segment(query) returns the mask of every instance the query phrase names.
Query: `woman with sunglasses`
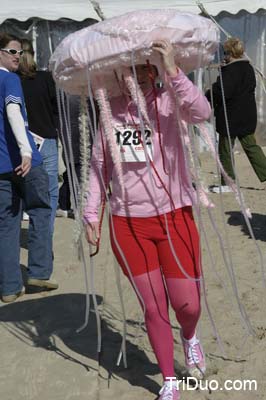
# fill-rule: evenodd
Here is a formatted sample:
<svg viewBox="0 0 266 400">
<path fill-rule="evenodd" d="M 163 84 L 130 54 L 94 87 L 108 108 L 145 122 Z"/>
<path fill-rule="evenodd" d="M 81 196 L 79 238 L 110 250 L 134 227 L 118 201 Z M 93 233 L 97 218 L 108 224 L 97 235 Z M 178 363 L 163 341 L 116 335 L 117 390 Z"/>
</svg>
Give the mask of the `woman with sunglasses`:
<svg viewBox="0 0 266 400">
<path fill-rule="evenodd" d="M 14 73 L 18 68 L 22 52 L 20 40 L 12 35 L 1 33 L 0 38 L 0 165 L 0 291 L 2 301 L 8 303 L 12 302 L 25 293 L 20 266 L 20 238 L 21 200 L 23 200 L 27 211 L 30 216 L 30 220 L 28 236 L 28 285 L 36 286 L 51 289 L 57 288 L 57 283 L 50 280 L 53 266 L 51 240 L 49 223 L 51 212 L 48 188 L 48 177 L 42 165 L 42 158 L 36 147 L 28 128 L 24 98 L 19 77 Z"/>
<path fill-rule="evenodd" d="M 129 279 L 143 307 L 147 332 L 164 380 L 159 400 L 179 400 L 180 396 L 175 380 L 174 359 L 174 341 L 168 311 L 168 304 L 171 303 L 181 327 L 181 338 L 183 345 L 186 365 L 191 375 L 202 377 L 205 371 L 205 360 L 202 348 L 196 334 L 196 328 L 200 315 L 200 283 L 201 275 L 199 238 L 192 212 L 195 196 L 185 158 L 182 138 L 186 131 L 184 123 L 196 123 L 207 119 L 210 114 L 210 108 L 207 100 L 204 96 L 175 64 L 173 47 L 168 40 L 157 40 L 153 45 L 153 51 L 161 58 L 164 69 L 161 74 L 166 76 L 165 87 L 155 88 L 157 69 L 154 65 L 135 65 L 138 84 L 145 98 L 149 123 L 145 123 L 145 139 L 150 161 L 150 172 L 147 167 L 140 134 L 138 109 L 131 96 L 122 96 L 111 98 L 112 126 L 116 133 L 116 140 L 123 158 L 120 169 L 124 186 L 124 195 L 120 183 L 117 166 L 112 159 L 110 147 L 106 144 L 102 126 L 105 122 L 104 107 L 101 108 L 100 128 L 97 133 L 93 146 L 87 202 L 84 213 L 87 241 L 92 245 L 97 246 L 100 238 L 100 228 L 98 216 L 101 200 L 105 195 L 103 183 L 108 184 L 112 178 L 110 232 L 112 249 L 124 273 Z"/>
</svg>

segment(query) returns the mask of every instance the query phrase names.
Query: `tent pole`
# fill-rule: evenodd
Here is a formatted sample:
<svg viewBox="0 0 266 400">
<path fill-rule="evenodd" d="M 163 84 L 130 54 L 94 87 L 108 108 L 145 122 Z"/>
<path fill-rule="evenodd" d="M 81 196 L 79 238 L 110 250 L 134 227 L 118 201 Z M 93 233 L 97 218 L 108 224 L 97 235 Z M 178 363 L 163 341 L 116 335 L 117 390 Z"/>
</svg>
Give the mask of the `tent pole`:
<svg viewBox="0 0 266 400">
<path fill-rule="evenodd" d="M 51 56 L 53 52 L 53 47 L 51 38 L 51 34 L 50 29 L 49 20 L 47 20 L 47 25 L 48 41 L 50 53 Z"/>
<path fill-rule="evenodd" d="M 37 62 L 37 35 L 38 37 L 37 30 L 36 22 L 35 19 L 33 24 L 32 31 L 32 43 L 34 51 L 34 57 L 36 64 Z"/>
</svg>

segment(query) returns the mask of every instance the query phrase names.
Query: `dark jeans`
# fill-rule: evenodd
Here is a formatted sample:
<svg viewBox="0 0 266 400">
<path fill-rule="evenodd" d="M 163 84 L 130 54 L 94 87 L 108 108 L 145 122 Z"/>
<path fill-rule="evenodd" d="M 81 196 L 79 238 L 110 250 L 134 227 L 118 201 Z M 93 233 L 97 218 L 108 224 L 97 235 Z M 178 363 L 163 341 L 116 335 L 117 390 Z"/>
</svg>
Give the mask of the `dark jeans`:
<svg viewBox="0 0 266 400">
<path fill-rule="evenodd" d="M 14 173 L 0 174 L 0 288 L 2 295 L 6 295 L 18 293 L 21 289 L 23 284 L 20 263 L 20 235 L 21 213 L 21 200 L 23 199 L 26 211 L 30 216 L 28 236 L 28 276 L 32 278 L 41 279 L 49 279 L 51 275 L 53 267 L 52 254 L 52 241 L 50 231 L 50 225 L 51 211 L 49 193 L 49 185 L 48 176 L 42 165 L 31 168 L 30 172 L 23 178 Z"/>
<path fill-rule="evenodd" d="M 266 157 L 260 146 L 256 143 L 255 134 L 251 134 L 243 137 L 238 138 L 240 142 L 242 147 L 246 154 L 259 180 L 262 182 L 266 181 Z M 221 162 L 224 168 L 226 173 L 235 181 L 235 176 L 232 164 L 230 152 L 230 146 L 228 137 L 219 136 L 219 154 Z M 235 138 L 231 138 L 232 149 L 235 142 Z M 226 185 L 222 176 L 221 181 L 221 185 Z"/>
</svg>

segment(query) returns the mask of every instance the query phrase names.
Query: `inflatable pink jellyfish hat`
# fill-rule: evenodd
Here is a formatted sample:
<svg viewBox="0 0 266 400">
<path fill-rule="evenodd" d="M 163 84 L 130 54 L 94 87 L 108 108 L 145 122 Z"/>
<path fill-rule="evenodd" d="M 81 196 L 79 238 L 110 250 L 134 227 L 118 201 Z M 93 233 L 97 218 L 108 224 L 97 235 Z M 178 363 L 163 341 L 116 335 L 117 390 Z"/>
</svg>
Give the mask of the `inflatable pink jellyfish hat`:
<svg viewBox="0 0 266 400">
<path fill-rule="evenodd" d="M 57 47 L 50 60 L 50 68 L 58 87 L 67 93 L 86 96 L 94 97 L 99 105 L 101 121 L 113 161 L 122 187 L 122 173 L 120 169 L 120 156 L 115 141 L 113 130 L 111 109 L 108 99 L 115 96 L 121 95 L 121 82 L 126 86 L 133 100 L 137 105 L 144 122 L 151 126 L 147 115 L 144 96 L 135 79 L 134 69 L 136 64 L 146 64 L 148 58 L 149 63 L 156 66 L 161 80 L 165 79 L 162 69 L 160 56 L 152 50 L 152 43 L 159 39 L 169 40 L 174 48 L 176 62 L 184 72 L 189 72 L 209 64 L 218 46 L 219 40 L 219 31 L 215 24 L 210 20 L 197 15 L 170 10 L 144 10 L 142 11 L 132 12 L 97 23 L 67 36 Z"/>
</svg>

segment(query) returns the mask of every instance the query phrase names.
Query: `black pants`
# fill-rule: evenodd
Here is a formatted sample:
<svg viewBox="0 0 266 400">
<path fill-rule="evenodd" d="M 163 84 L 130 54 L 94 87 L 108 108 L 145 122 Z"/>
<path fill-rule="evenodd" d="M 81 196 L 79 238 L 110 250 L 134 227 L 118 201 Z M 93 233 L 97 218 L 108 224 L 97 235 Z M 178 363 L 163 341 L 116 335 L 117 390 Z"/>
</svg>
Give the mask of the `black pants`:
<svg viewBox="0 0 266 400">
<path fill-rule="evenodd" d="M 65 210 L 69 210 L 71 209 L 71 205 L 70 186 L 67 172 L 66 170 L 63 174 L 63 183 L 59 191 L 59 205 L 60 209 Z M 78 180 L 80 180 L 80 173 L 81 167 L 79 163 L 75 164 L 75 170 Z M 71 166 L 69 166 L 69 170 L 71 171 Z M 73 184 L 73 179 L 71 176 L 72 182 L 72 186 Z"/>
<path fill-rule="evenodd" d="M 261 148 L 256 142 L 255 136 L 254 134 L 250 134 L 243 137 L 238 138 L 240 142 L 242 147 L 246 154 L 259 180 L 262 182 L 266 181 L 266 158 L 264 153 Z M 235 181 L 235 176 L 231 158 L 230 150 L 230 146 L 228 137 L 219 136 L 219 154 L 221 162 L 224 168 L 226 173 Z M 235 138 L 231 138 L 232 149 L 235 142 Z M 221 185 L 226 185 L 222 176 L 221 181 Z"/>
</svg>

